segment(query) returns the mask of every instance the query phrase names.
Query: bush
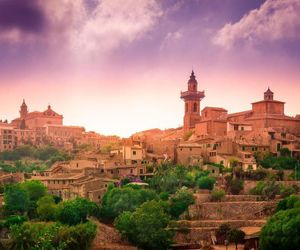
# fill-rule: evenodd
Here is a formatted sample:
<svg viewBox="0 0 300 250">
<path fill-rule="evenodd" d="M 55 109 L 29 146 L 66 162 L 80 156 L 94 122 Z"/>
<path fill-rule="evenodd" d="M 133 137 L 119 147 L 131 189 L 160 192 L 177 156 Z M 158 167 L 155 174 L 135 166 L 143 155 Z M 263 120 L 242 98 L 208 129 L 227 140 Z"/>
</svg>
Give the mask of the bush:
<svg viewBox="0 0 300 250">
<path fill-rule="evenodd" d="M 162 164 L 155 169 L 154 176 L 149 180 L 149 184 L 151 188 L 157 191 L 158 193 L 163 192 L 167 192 L 173 194 L 180 188 L 184 186 L 188 187 L 193 188 L 197 186 L 197 182 L 200 178 L 204 176 L 208 176 L 209 172 L 200 170 L 199 167 L 188 167 L 180 165 Z"/>
<path fill-rule="evenodd" d="M 194 203 L 195 199 L 192 192 L 188 191 L 187 188 L 180 188 L 170 200 L 170 213 L 173 218 L 178 219 L 180 215 L 188 209 L 189 205 L 195 204 Z"/>
<path fill-rule="evenodd" d="M 55 250 L 85 250 L 90 249 L 91 244 L 96 235 L 96 225 L 90 222 L 85 223 L 70 227 L 55 223 L 33 223 L 27 222 L 20 226 L 12 226 L 10 233 L 11 244 L 10 249 L 32 249 Z"/>
<path fill-rule="evenodd" d="M 267 185 L 263 188 L 262 193 L 263 199 L 267 200 L 271 200 L 275 199 L 276 195 L 279 194 L 280 190 L 280 188 L 278 184 L 277 184 L 273 181 L 271 182 L 267 182 Z"/>
<path fill-rule="evenodd" d="M 287 197 L 293 194 L 297 194 L 299 190 L 298 186 L 283 186 L 283 184 L 280 188 L 280 196 L 283 198 Z"/>
<path fill-rule="evenodd" d="M 211 194 L 211 201 L 216 202 L 222 201 L 224 199 L 225 195 L 226 194 L 224 190 L 220 189 L 214 189 Z"/>
<path fill-rule="evenodd" d="M 212 190 L 214 186 L 215 182 L 215 179 L 214 178 L 205 176 L 206 177 L 202 177 L 198 180 L 197 184 L 200 189 L 205 189 Z"/>
<path fill-rule="evenodd" d="M 13 225 L 20 225 L 24 223 L 28 219 L 24 216 L 18 216 L 12 215 L 14 216 L 10 216 L 5 219 L 4 224 L 5 227 L 9 228 Z"/>
<path fill-rule="evenodd" d="M 226 180 L 226 185 L 227 189 L 231 194 L 236 195 L 240 193 L 243 189 L 244 188 L 244 184 L 243 181 L 237 178 L 233 179 L 232 177 L 227 177 Z"/>
</svg>

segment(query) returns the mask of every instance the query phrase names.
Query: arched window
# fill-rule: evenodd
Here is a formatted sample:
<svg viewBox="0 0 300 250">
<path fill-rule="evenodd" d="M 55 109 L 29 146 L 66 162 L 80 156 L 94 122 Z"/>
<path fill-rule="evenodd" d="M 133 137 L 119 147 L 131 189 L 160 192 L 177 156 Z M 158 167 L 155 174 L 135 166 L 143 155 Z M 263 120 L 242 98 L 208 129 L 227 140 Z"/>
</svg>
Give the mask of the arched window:
<svg viewBox="0 0 300 250">
<path fill-rule="evenodd" d="M 194 103 L 193 110 L 195 112 L 197 112 L 197 103 Z"/>
<path fill-rule="evenodd" d="M 187 114 L 188 110 L 188 103 L 185 103 L 185 111 Z"/>
</svg>

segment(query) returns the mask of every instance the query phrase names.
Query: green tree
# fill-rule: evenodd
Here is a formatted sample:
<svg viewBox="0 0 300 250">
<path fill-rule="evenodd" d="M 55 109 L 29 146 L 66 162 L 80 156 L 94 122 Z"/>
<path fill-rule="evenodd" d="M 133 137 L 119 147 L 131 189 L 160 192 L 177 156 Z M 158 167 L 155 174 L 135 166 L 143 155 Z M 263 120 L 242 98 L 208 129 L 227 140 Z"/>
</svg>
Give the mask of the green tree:
<svg viewBox="0 0 300 250">
<path fill-rule="evenodd" d="M 115 225 L 123 237 L 125 237 L 131 242 L 140 248 L 146 250 L 150 250 L 154 249 L 159 250 L 164 250 L 169 248 L 171 243 L 172 236 L 172 232 L 167 229 L 169 222 L 169 216 L 165 213 L 164 209 L 160 203 L 156 201 L 149 201 L 144 203 L 141 207 L 137 208 L 135 212 L 126 212 L 121 214 L 115 221 Z"/>
<path fill-rule="evenodd" d="M 188 209 L 189 205 L 195 204 L 194 203 L 195 199 L 192 192 L 183 187 L 176 192 L 174 196 L 171 197 L 170 202 L 170 213 L 173 218 L 178 219 L 180 215 Z"/>
<path fill-rule="evenodd" d="M 276 212 L 283 210 L 285 210 L 295 208 L 300 208 L 300 195 L 292 195 L 283 199 L 278 202 L 276 208 Z"/>
<path fill-rule="evenodd" d="M 41 220 L 50 221 L 55 219 L 55 215 L 57 207 L 57 206 L 54 200 L 53 196 L 47 195 L 38 200 L 37 203 L 37 213 L 39 217 Z"/>
<path fill-rule="evenodd" d="M 236 250 L 238 249 L 238 244 L 243 242 L 245 235 L 246 234 L 242 231 L 237 229 L 233 229 L 229 231 L 228 238 L 230 242 L 234 242 L 236 247 Z"/>
<path fill-rule="evenodd" d="M 152 190 L 138 188 L 128 187 L 124 187 L 122 188 L 113 188 L 107 191 L 103 196 L 100 211 L 100 217 L 105 220 L 112 220 L 116 218 L 120 214 L 125 211 L 133 211 L 139 206 L 146 201 L 156 199 L 158 195 Z"/>
<path fill-rule="evenodd" d="M 281 249 L 290 250 L 299 249 L 300 243 L 300 239 L 299 235 L 300 229 L 300 208 L 294 208 L 281 211 L 278 212 L 269 219 L 267 223 L 262 229 L 260 236 L 260 249 L 265 250 Z"/>
<path fill-rule="evenodd" d="M 5 187 L 4 198 L 4 204 L 5 202 L 4 208 L 5 214 L 10 215 L 14 215 L 12 214 L 18 215 L 22 215 L 27 211 L 29 204 L 29 197 L 27 192 L 22 188 L 20 184 L 10 184 L 12 185 L 8 185 Z"/>
<path fill-rule="evenodd" d="M 37 180 L 32 180 L 30 181 L 26 181 L 22 183 L 21 182 L 21 187 L 27 192 L 30 200 L 35 201 L 36 201 L 47 194 L 47 190 L 43 183 Z"/>
<path fill-rule="evenodd" d="M 205 176 L 206 177 L 201 177 L 198 181 L 197 183 L 199 188 L 201 189 L 205 189 L 212 190 L 214 186 L 215 182 L 215 179 L 211 177 Z"/>
<path fill-rule="evenodd" d="M 75 198 L 77 199 L 65 201 L 58 204 L 56 215 L 57 220 L 64 224 L 73 225 L 75 225 L 79 223 L 83 223 L 87 221 L 87 217 L 92 214 L 97 207 L 95 203 L 83 198 Z"/>
</svg>

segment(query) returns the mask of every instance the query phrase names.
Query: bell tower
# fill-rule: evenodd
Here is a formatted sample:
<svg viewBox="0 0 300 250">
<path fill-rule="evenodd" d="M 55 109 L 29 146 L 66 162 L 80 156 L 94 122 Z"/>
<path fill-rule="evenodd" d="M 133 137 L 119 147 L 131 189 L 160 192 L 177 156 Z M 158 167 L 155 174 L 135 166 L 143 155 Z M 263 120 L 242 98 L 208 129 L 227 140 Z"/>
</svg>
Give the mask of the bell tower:
<svg viewBox="0 0 300 250">
<path fill-rule="evenodd" d="M 183 92 L 181 92 L 181 98 L 185 103 L 184 125 L 184 132 L 188 131 L 194 128 L 196 123 L 197 123 L 201 120 L 200 113 L 200 102 L 205 96 L 204 91 L 198 91 L 198 83 L 195 76 L 193 70 L 188 81 L 188 90 Z"/>
<path fill-rule="evenodd" d="M 23 102 L 20 108 L 20 118 L 23 119 L 27 116 L 28 112 L 27 106 L 24 99 L 23 98 Z"/>
<path fill-rule="evenodd" d="M 264 100 L 267 101 L 273 101 L 273 99 L 274 93 L 270 90 L 269 86 L 266 92 L 264 92 Z"/>
</svg>

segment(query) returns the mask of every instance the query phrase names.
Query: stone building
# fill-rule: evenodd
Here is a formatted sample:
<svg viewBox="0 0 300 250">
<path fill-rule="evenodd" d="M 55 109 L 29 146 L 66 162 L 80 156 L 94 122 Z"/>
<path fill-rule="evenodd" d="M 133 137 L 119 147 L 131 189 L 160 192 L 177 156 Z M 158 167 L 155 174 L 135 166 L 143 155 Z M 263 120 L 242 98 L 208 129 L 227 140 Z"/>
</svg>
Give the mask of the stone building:
<svg viewBox="0 0 300 250">
<path fill-rule="evenodd" d="M 24 99 L 23 102 L 20 108 L 20 117 L 15 119 L 11 121 L 12 125 L 16 128 L 23 129 L 34 129 L 41 128 L 48 124 L 62 125 L 63 123 L 63 116 L 59 114 L 52 110 L 50 105 L 48 105 L 48 107 L 45 111 L 39 112 L 40 111 L 29 112 L 29 111 Z"/>
</svg>

